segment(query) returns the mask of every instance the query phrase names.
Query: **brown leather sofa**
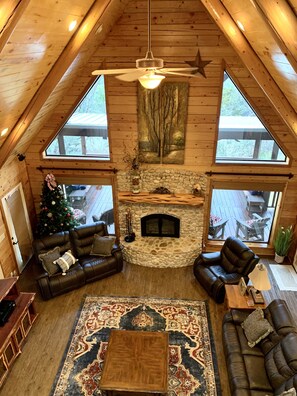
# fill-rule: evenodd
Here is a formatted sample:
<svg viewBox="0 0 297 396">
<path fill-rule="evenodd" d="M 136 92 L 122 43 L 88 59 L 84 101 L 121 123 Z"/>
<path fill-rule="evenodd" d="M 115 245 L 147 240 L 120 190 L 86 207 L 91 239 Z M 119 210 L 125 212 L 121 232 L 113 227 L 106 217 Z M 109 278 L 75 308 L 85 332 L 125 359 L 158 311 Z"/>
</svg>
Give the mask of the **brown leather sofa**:
<svg viewBox="0 0 297 396">
<path fill-rule="evenodd" d="M 285 301 L 278 299 L 271 302 L 264 311 L 264 316 L 272 326 L 274 331 L 252 348 L 248 344 L 241 323 L 244 321 L 251 311 L 243 311 L 233 309 L 226 313 L 223 322 L 223 342 L 229 378 L 230 388 L 232 396 L 257 396 L 280 395 L 284 392 L 292 388 L 297 389 L 297 329 L 294 323 Z"/>
<path fill-rule="evenodd" d="M 108 236 L 106 223 L 102 222 L 98 222 L 91 225 L 82 225 L 75 228 L 69 232 L 62 232 L 34 240 L 33 245 L 36 262 L 36 278 L 42 297 L 46 300 L 80 287 L 86 284 L 109 276 L 121 271 L 123 266 L 123 258 L 120 246 L 114 245 L 110 256 L 91 256 L 90 254 L 95 234 L 102 236 Z M 45 253 L 55 248 L 59 246 L 61 255 L 70 249 L 74 255 L 78 260 L 63 276 L 61 272 L 51 275 L 45 271 L 39 259 L 39 254 Z"/>
<path fill-rule="evenodd" d="M 259 261 L 259 257 L 248 247 L 240 240 L 234 237 L 228 237 L 225 242 L 220 252 L 206 253 L 201 253 L 195 260 L 193 269 L 195 277 L 208 293 L 217 303 L 221 303 L 224 301 L 225 293 L 225 284 L 238 284 L 241 277 L 244 277 L 245 281 L 248 282 L 248 275 Z"/>
</svg>

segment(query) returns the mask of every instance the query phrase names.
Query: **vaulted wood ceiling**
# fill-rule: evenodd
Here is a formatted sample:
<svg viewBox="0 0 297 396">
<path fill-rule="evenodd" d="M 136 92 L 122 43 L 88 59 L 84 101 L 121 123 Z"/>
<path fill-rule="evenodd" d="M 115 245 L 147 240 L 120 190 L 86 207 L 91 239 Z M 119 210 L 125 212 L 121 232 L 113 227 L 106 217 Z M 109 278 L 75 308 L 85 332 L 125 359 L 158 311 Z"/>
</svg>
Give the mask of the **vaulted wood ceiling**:
<svg viewBox="0 0 297 396">
<path fill-rule="evenodd" d="M 146 0 L 55 0 L 1 0 L 0 9 L 0 133 L 7 127 L 9 132 L 0 137 L 0 166 L 19 152 L 25 152 L 34 137 L 73 82 L 77 73 L 81 70 L 98 47 L 103 44 L 110 29 L 122 14 L 128 1 L 134 1 L 138 7 L 146 7 Z M 296 20 L 297 0 L 240 0 L 152 0 L 152 11 L 160 1 L 164 4 L 179 3 L 180 8 L 191 8 L 191 3 L 201 2 L 211 17 L 215 21 L 268 98 L 293 133 L 297 136 L 297 25 Z M 77 27 L 72 32 L 68 32 L 68 26 L 73 19 L 77 20 Z M 144 55 L 147 49 L 140 48 L 140 54 Z M 138 32 L 146 36 L 147 31 Z M 131 60 L 132 67 L 136 64 Z M 189 11 L 189 24 L 191 20 Z"/>
</svg>

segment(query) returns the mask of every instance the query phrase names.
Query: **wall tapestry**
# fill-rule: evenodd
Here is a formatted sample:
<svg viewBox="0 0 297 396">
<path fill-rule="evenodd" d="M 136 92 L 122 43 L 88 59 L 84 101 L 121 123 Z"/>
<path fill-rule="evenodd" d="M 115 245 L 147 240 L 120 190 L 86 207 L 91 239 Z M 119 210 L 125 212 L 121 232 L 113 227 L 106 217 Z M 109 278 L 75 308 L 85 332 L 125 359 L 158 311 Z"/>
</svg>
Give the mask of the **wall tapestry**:
<svg viewBox="0 0 297 396">
<path fill-rule="evenodd" d="M 138 92 L 138 117 L 139 139 L 139 150 L 143 158 L 144 162 L 150 163 L 167 164 L 184 164 L 185 132 L 187 116 L 188 94 L 188 83 L 174 82 L 164 82 L 157 89 L 151 90 L 145 89 L 139 83 Z"/>
</svg>

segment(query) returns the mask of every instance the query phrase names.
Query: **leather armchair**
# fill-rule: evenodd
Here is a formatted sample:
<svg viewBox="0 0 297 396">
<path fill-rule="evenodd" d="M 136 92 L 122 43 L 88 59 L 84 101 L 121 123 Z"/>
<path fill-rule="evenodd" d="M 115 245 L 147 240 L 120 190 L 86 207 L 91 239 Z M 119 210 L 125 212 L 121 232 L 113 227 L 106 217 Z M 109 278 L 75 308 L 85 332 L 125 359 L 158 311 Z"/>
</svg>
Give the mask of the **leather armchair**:
<svg viewBox="0 0 297 396">
<path fill-rule="evenodd" d="M 238 284 L 241 277 L 248 281 L 248 275 L 259 261 L 259 257 L 241 241 L 234 237 L 228 237 L 225 242 L 220 252 L 208 253 L 201 253 L 196 259 L 194 263 L 194 274 L 199 283 L 204 287 L 207 292 L 217 303 L 221 303 L 224 301 L 225 293 L 225 284 Z"/>
</svg>

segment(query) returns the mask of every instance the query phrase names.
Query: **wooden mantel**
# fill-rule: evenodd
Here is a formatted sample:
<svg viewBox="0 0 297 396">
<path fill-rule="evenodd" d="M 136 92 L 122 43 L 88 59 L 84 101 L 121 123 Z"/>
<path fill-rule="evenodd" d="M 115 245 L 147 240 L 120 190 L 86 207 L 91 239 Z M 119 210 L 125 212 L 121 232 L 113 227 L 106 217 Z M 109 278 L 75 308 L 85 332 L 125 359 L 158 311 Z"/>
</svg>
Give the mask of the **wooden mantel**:
<svg viewBox="0 0 297 396">
<path fill-rule="evenodd" d="M 119 202 L 128 203 L 141 203 L 160 204 L 179 205 L 200 206 L 204 204 L 204 197 L 198 197 L 191 194 L 156 194 L 147 192 L 143 192 L 136 194 L 134 194 L 128 191 L 119 192 Z"/>
</svg>

